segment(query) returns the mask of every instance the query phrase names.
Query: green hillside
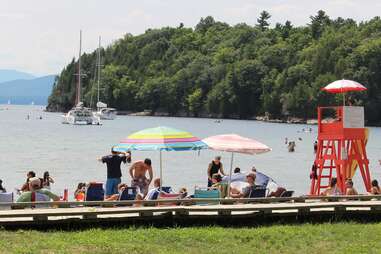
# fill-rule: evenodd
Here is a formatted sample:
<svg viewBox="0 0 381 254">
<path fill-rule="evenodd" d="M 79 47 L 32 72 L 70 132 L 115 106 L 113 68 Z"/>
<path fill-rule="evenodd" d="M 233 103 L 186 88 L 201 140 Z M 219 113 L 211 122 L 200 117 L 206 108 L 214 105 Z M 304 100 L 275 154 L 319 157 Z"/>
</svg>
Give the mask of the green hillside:
<svg viewBox="0 0 381 254">
<path fill-rule="evenodd" d="M 159 29 L 149 29 L 143 34 L 135 36 L 128 34 L 103 50 L 102 91 L 102 100 L 111 106 L 120 110 L 133 111 L 152 110 L 152 112 L 166 112 L 172 115 L 193 115 L 246 118 L 268 114 L 275 119 L 290 116 L 305 118 L 315 117 L 317 105 L 333 105 L 341 103 L 341 95 L 336 96 L 320 91 L 323 86 L 337 79 L 353 79 L 365 85 L 369 91 L 348 95 L 353 104 L 365 105 L 367 122 L 371 124 L 379 124 L 381 120 L 381 18 L 376 17 L 369 21 L 358 23 L 351 19 L 338 18 L 333 20 L 320 10 L 306 26 L 296 27 L 289 22 L 268 26 L 271 21 L 270 14 L 263 12 L 257 20 L 257 25 L 251 26 L 243 23 L 233 26 L 215 20 L 211 17 L 202 18 L 194 29 L 184 27 L 181 23 L 177 28 L 166 27 Z M 74 99 L 76 62 L 74 58 L 61 73 L 56 82 L 49 100 L 48 110 L 57 111 L 67 110 L 73 106 Z M 96 90 L 94 83 L 96 52 L 83 55 L 83 68 L 86 75 L 83 79 L 83 99 L 86 104 L 95 104 Z"/>
</svg>

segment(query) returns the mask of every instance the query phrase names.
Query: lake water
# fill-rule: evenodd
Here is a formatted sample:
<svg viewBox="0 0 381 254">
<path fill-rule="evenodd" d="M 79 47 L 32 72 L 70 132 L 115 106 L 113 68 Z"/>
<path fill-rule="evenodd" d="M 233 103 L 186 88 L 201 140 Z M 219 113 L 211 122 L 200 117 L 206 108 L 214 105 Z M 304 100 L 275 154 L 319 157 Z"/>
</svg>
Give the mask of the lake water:
<svg viewBox="0 0 381 254">
<path fill-rule="evenodd" d="M 44 112 L 42 107 L 34 106 L 0 105 L 0 179 L 3 179 L 5 187 L 9 190 L 20 187 L 25 180 L 27 171 L 34 170 L 40 177 L 47 169 L 56 182 L 52 187 L 53 191 L 62 195 L 64 188 L 68 188 L 71 196 L 78 182 L 105 181 L 106 175 L 106 166 L 97 161 L 98 157 L 108 154 L 112 145 L 116 143 L 133 132 L 152 127 L 161 126 L 167 126 L 188 131 L 202 139 L 212 135 L 234 133 L 255 139 L 271 147 L 272 151 L 267 153 L 253 156 L 249 155 L 235 154 L 234 167 L 240 167 L 242 171 L 247 171 L 254 165 L 260 171 L 270 176 L 280 184 L 288 189 L 295 190 L 297 195 L 308 193 L 310 169 L 314 159 L 313 148 L 313 143 L 316 138 L 317 126 L 280 124 L 240 120 L 224 120 L 218 123 L 211 119 L 154 117 L 120 116 L 114 121 L 104 121 L 102 126 L 77 126 L 61 124 L 61 114 Z M 169 185 L 176 189 L 185 186 L 192 193 L 195 186 L 205 186 L 207 165 L 215 155 L 220 154 L 227 173 L 230 166 L 230 154 L 216 152 L 209 150 L 204 150 L 199 153 L 194 151 L 186 152 L 163 152 L 163 179 L 164 185 Z M 377 160 L 381 158 L 381 128 L 370 128 L 370 139 L 367 148 L 372 177 L 381 180 L 381 171 Z M 133 152 L 133 160 L 152 158 L 155 178 L 159 175 L 159 152 Z M 295 153 L 289 153 L 284 142 L 285 137 L 296 142 L 296 149 Z M 131 183 L 128 174 L 128 165 L 123 165 L 122 172 L 122 182 Z M 364 190 L 358 171 L 354 180 L 360 192 Z M 312 133 L 298 133 L 304 128 L 312 127 Z M 26 120 L 27 114 L 31 114 L 31 120 Z M 37 119 L 42 115 L 42 120 Z"/>
</svg>

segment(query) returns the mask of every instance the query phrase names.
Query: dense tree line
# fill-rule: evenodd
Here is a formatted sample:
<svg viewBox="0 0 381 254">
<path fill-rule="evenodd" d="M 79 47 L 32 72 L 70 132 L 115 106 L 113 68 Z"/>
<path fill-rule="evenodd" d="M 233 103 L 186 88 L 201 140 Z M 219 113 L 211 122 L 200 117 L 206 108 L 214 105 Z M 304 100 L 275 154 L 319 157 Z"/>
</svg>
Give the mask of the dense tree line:
<svg viewBox="0 0 381 254">
<path fill-rule="evenodd" d="M 197 116 L 202 115 L 247 118 L 260 115 L 269 115 L 273 118 L 282 118 L 290 116 L 305 118 L 315 117 L 317 105 L 339 105 L 342 97 L 324 93 L 320 89 L 332 81 L 343 78 L 355 80 L 363 84 L 369 89 L 365 92 L 349 94 L 353 103 L 365 106 L 368 123 L 381 123 L 381 18 L 377 17 L 365 22 L 358 23 L 351 19 L 332 19 L 323 11 L 319 11 L 306 26 L 294 27 L 290 21 L 270 27 L 270 14 L 265 10 L 257 20 L 257 25 L 251 26 L 244 23 L 233 26 L 215 20 L 210 16 L 201 19 L 194 29 L 184 27 L 182 23 L 176 28 L 149 29 L 143 34 L 136 36 L 128 34 L 100 52 L 103 59 L 101 100 L 120 110 L 133 111 L 142 111 L 148 109 L 154 112 L 166 112 L 172 115 L 184 114 Z M 57 78 L 48 105 L 49 110 L 68 110 L 74 105 L 77 61 L 73 59 Z M 88 105 L 95 105 L 96 90 L 95 79 L 96 52 L 82 55 L 83 70 L 87 74 L 82 79 L 83 101 Z"/>
</svg>

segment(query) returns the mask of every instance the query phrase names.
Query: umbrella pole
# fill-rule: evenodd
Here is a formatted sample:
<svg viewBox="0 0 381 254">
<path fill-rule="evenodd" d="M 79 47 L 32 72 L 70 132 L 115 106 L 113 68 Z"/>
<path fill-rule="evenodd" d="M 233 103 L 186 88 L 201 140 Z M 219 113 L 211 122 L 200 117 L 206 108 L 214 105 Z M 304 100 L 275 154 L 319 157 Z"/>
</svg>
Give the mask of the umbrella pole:
<svg viewBox="0 0 381 254">
<path fill-rule="evenodd" d="M 159 191 L 161 191 L 162 183 L 162 152 L 160 149 L 160 184 Z"/>
<path fill-rule="evenodd" d="M 231 156 L 230 171 L 228 185 L 228 197 L 230 197 L 230 191 L 231 179 L 233 166 L 234 154 L 232 151 Z"/>
<path fill-rule="evenodd" d="M 343 106 L 345 106 L 345 93 L 343 93 Z"/>
</svg>

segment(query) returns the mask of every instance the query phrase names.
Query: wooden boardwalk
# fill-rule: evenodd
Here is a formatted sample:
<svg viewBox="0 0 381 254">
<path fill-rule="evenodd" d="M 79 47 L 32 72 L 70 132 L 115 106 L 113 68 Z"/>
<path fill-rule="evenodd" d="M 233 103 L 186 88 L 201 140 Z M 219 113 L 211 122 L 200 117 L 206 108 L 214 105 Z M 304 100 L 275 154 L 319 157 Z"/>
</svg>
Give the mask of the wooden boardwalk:
<svg viewBox="0 0 381 254">
<path fill-rule="evenodd" d="M 253 220 L 277 217 L 294 216 L 311 217 L 325 215 L 368 215 L 381 214 L 381 196 L 352 196 L 350 197 L 302 197 L 280 198 L 234 199 L 195 199 L 173 200 L 142 201 L 138 203 L 134 201 L 90 202 L 56 202 L 0 203 L 0 226 L 36 225 L 64 223 L 73 221 L 77 223 L 86 222 L 96 223 L 101 222 L 130 222 L 138 220 L 149 223 L 156 220 L 160 220 L 164 218 L 183 221 L 216 219 L 249 218 Z"/>
</svg>

